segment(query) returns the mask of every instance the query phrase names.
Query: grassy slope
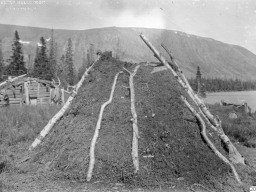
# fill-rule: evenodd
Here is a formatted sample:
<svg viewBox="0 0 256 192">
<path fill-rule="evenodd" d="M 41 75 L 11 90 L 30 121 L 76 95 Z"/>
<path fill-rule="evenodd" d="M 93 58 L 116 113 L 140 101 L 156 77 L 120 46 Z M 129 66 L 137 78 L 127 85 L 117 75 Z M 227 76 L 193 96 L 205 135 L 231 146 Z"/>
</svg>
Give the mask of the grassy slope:
<svg viewBox="0 0 256 192">
<path fill-rule="evenodd" d="M 14 178 L 7 176 L 15 174 L 15 177 L 19 177 L 19 169 L 17 168 L 17 164 L 28 150 L 28 147 L 53 115 L 59 110 L 59 107 L 53 106 L 21 106 L 23 107 L 17 106 L 18 107 L 11 106 L 13 107 L 4 107 L 0 108 L 0 164 L 0 173 L 3 172 L 0 176 L 0 180 L 2 181 L 3 189 L 9 191 L 15 189 L 16 187 L 14 184 Z"/>
</svg>

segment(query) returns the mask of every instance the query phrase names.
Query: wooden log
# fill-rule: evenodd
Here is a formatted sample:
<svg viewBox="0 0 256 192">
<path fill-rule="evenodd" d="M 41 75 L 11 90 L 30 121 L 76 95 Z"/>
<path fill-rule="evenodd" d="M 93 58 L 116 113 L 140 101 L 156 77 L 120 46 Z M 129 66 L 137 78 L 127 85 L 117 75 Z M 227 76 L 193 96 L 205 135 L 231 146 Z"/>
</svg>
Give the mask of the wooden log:
<svg viewBox="0 0 256 192">
<path fill-rule="evenodd" d="M 96 142 L 99 134 L 99 131 L 101 127 L 101 123 L 103 114 L 105 107 L 111 103 L 112 101 L 115 88 L 118 77 L 120 73 L 122 73 L 123 72 L 119 72 L 115 75 L 114 79 L 110 95 L 109 99 L 102 105 L 100 111 L 97 123 L 93 137 L 91 142 L 90 151 L 90 158 L 88 171 L 87 176 L 87 181 L 90 181 L 92 176 L 94 166 L 95 162 L 95 154 L 94 154 Z"/>
<path fill-rule="evenodd" d="M 65 91 L 62 87 L 61 92 L 61 103 L 64 104 L 65 102 L 65 96 L 64 91 Z"/>
<path fill-rule="evenodd" d="M 133 127 L 133 133 L 132 150 L 132 157 L 135 170 L 135 172 L 136 174 L 139 170 L 139 162 L 138 145 L 138 140 L 139 136 L 138 125 L 136 109 L 135 104 L 135 92 L 133 79 L 136 74 L 138 69 L 139 69 L 140 65 L 137 65 L 134 70 L 133 73 L 124 68 L 124 70 L 128 72 L 130 74 L 129 81 L 130 90 L 131 100 L 131 108 Z"/>
<path fill-rule="evenodd" d="M 225 134 L 222 127 L 221 122 L 211 114 L 211 113 L 207 108 L 201 99 L 196 95 L 191 87 L 188 82 L 185 76 L 176 64 L 176 65 L 178 69 L 179 73 L 175 73 L 177 72 L 171 67 L 166 60 L 156 49 L 143 34 L 140 34 L 140 37 L 151 50 L 154 54 L 155 57 L 171 71 L 174 76 L 179 83 L 186 91 L 190 97 L 201 110 L 204 114 L 205 116 L 214 127 L 216 127 L 217 133 L 221 140 L 223 141 L 227 148 L 229 152 L 229 157 L 233 164 L 234 163 L 238 163 L 245 164 L 243 156 L 240 154 L 236 148 Z M 182 74 L 183 75 L 178 75 L 178 74 Z"/>
<path fill-rule="evenodd" d="M 40 92 L 40 83 L 36 83 L 38 84 L 37 87 L 37 98 L 39 98 Z"/>
<path fill-rule="evenodd" d="M 207 121 L 210 125 L 211 128 L 216 131 L 221 140 L 224 142 L 229 152 L 229 159 L 234 163 L 239 164 L 237 163 L 245 164 L 245 162 L 244 158 L 238 151 L 227 136 L 226 136 L 222 127 L 222 124 L 220 120 L 212 115 L 210 111 L 208 110 L 203 101 L 199 98 L 197 94 L 195 94 L 187 79 L 181 70 L 176 62 L 175 62 L 171 53 L 163 43 L 162 46 L 166 51 L 169 55 L 173 66 L 175 66 L 176 70 L 183 81 L 185 83 L 187 91 L 192 99 L 200 109 L 200 112 L 204 115 L 202 115 Z"/>
<path fill-rule="evenodd" d="M 9 104 L 12 104 L 10 105 L 15 104 L 22 104 L 21 100 L 22 102 L 22 99 L 20 98 L 9 98 Z"/>
<path fill-rule="evenodd" d="M 25 99 L 25 103 L 28 105 L 30 101 L 29 100 L 29 96 L 28 83 L 26 82 L 24 82 L 24 87 Z"/>
<path fill-rule="evenodd" d="M 66 102 L 58 113 L 54 115 L 54 116 L 48 123 L 40 133 L 39 135 L 31 145 L 29 148 L 29 150 L 31 150 L 33 149 L 42 142 L 43 139 L 49 132 L 58 120 L 63 116 L 65 112 L 69 107 L 70 106 L 72 101 L 76 95 L 78 90 L 82 84 L 85 78 L 88 74 L 88 73 L 93 67 L 97 61 L 98 61 L 99 57 L 97 59 L 85 72 L 77 85 L 76 90 L 76 91 L 72 93 Z"/>
<path fill-rule="evenodd" d="M 225 163 L 229 166 L 230 166 L 233 173 L 235 177 L 235 178 L 239 184 L 242 184 L 241 180 L 234 166 L 225 156 L 221 154 L 208 137 L 206 133 L 206 126 L 204 121 L 200 114 L 191 106 L 185 98 L 186 97 L 181 96 L 181 98 L 187 107 L 194 115 L 198 120 L 198 121 L 200 124 L 201 130 L 201 134 L 204 139 L 205 140 L 207 144 L 214 153 Z"/>
<path fill-rule="evenodd" d="M 54 95 L 53 91 L 54 91 L 51 87 L 50 92 L 50 96 L 51 100 L 51 104 L 53 100 L 53 93 Z"/>
<path fill-rule="evenodd" d="M 17 77 L 10 79 L 7 80 L 1 83 L 0 84 L 0 90 L 1 88 L 1 87 L 9 83 L 15 82 L 17 80 L 21 78 L 26 76 L 28 74 L 25 74 L 21 75 Z"/>
</svg>

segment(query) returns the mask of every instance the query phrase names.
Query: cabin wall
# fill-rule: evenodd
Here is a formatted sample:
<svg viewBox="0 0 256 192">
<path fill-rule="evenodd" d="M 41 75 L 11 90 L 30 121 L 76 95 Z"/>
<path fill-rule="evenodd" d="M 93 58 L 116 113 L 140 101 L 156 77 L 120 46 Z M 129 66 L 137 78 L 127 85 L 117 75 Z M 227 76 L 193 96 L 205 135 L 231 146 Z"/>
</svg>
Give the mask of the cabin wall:
<svg viewBox="0 0 256 192">
<path fill-rule="evenodd" d="M 0 90 L 0 106 L 5 105 L 17 105 L 30 104 L 34 105 L 41 104 L 46 104 L 53 103 L 57 104 L 61 103 L 65 103 L 70 94 L 67 93 L 63 91 L 59 88 L 58 87 L 54 87 L 43 82 L 39 82 L 35 80 L 25 80 L 22 82 L 18 82 L 18 84 L 14 84 L 2 90 Z M 8 98 L 8 101 L 5 99 Z M 64 93 L 63 97 L 62 93 Z"/>
</svg>

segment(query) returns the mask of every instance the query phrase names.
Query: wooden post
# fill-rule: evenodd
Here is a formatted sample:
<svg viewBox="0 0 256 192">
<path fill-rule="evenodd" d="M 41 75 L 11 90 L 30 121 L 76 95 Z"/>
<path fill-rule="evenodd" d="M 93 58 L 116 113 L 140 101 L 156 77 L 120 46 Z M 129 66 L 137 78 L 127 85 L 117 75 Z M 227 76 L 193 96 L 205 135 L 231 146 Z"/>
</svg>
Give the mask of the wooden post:
<svg viewBox="0 0 256 192">
<path fill-rule="evenodd" d="M 60 98 L 60 93 L 59 86 L 57 86 L 54 88 L 55 94 L 55 101 L 58 105 L 59 104 Z"/>
<path fill-rule="evenodd" d="M 65 94 L 64 96 L 65 92 L 64 94 L 64 88 L 62 88 L 61 91 L 61 102 L 63 106 L 65 102 Z"/>
<path fill-rule="evenodd" d="M 37 82 L 38 83 L 38 87 L 37 90 L 38 88 L 37 93 L 37 99 L 40 104 L 41 104 L 40 99 L 40 84 L 41 83 Z"/>
<path fill-rule="evenodd" d="M 29 100 L 29 94 L 28 83 L 26 82 L 24 82 L 24 87 L 25 99 L 25 103 L 28 105 L 30 101 Z"/>
<path fill-rule="evenodd" d="M 50 104 L 54 103 L 53 102 L 52 98 L 53 99 L 52 93 L 53 95 L 52 91 L 53 91 L 51 87 L 50 89 Z"/>
</svg>

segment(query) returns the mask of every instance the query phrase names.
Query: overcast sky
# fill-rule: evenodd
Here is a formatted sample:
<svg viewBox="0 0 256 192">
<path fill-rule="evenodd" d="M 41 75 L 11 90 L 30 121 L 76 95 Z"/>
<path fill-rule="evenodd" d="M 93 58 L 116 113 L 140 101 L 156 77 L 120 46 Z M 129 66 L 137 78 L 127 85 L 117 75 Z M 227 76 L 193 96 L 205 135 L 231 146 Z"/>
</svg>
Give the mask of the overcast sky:
<svg viewBox="0 0 256 192">
<path fill-rule="evenodd" d="M 162 28 L 182 31 L 188 33 L 213 38 L 228 43 L 241 45 L 245 47 L 256 54 L 256 0 L 0 0 L 0 23 L 5 24 L 11 24 L 52 28 L 73 29 L 87 29 L 113 26 L 122 27 L 135 27 Z"/>
</svg>

